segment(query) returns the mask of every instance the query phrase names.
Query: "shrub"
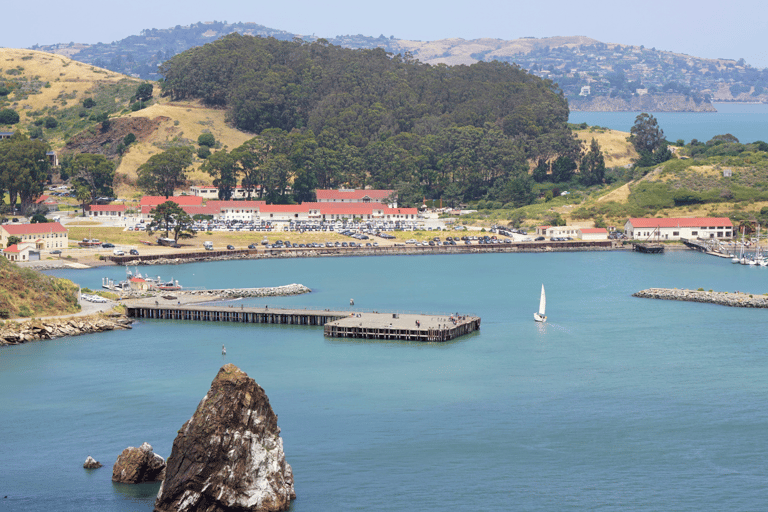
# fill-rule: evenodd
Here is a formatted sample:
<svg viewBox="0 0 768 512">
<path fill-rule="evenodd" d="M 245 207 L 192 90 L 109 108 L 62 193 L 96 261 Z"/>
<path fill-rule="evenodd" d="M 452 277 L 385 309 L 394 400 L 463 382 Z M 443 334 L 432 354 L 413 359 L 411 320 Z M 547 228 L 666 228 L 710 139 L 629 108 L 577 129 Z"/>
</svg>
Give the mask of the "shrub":
<svg viewBox="0 0 768 512">
<path fill-rule="evenodd" d="M 89 97 L 83 100 L 83 107 L 86 108 L 91 108 L 95 106 L 96 102 L 93 98 Z"/>
<path fill-rule="evenodd" d="M 202 146 L 200 147 L 199 147 L 197 152 L 197 156 L 202 159 L 207 159 L 211 154 L 210 148 L 206 146 Z"/>
<path fill-rule="evenodd" d="M 18 123 L 20 119 L 19 114 L 15 111 L 11 109 L 0 109 L 0 125 L 12 125 Z"/>
<path fill-rule="evenodd" d="M 58 125 L 58 121 L 53 117 L 49 116 L 44 119 L 44 123 L 46 128 L 51 129 L 56 128 Z"/>
<path fill-rule="evenodd" d="M 198 145 L 202 146 L 206 146 L 210 148 L 216 146 L 216 141 L 214 136 L 210 133 L 202 133 L 198 138 Z"/>
<path fill-rule="evenodd" d="M 124 137 L 123 142 L 126 146 L 130 145 L 131 143 L 135 142 L 136 138 L 136 137 L 133 133 L 129 133 Z"/>
</svg>

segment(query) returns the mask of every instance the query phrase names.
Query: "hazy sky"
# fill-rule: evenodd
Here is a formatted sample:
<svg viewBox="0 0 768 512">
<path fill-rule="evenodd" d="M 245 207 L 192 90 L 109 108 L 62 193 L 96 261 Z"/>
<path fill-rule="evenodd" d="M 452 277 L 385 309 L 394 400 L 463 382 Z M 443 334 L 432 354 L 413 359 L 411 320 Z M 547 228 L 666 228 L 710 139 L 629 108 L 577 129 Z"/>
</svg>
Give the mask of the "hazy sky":
<svg viewBox="0 0 768 512">
<path fill-rule="evenodd" d="M 74 41 L 85 43 L 109 42 L 137 34 L 144 28 L 165 28 L 202 21 L 252 22 L 290 32 L 328 37 L 346 34 L 383 35 L 402 39 L 431 40 L 457 37 L 468 39 L 485 37 L 507 39 L 529 36 L 585 35 L 603 42 L 640 45 L 702 57 L 743 58 L 754 67 L 768 67 L 768 48 L 765 27 L 768 4 L 761 0 L 704 1 L 648 0 L 638 2 L 558 0 L 475 0 L 417 1 L 393 0 L 377 3 L 354 0 L 304 0 L 260 1 L 214 0 L 105 2 L 101 0 L 72 0 L 68 2 L 39 0 L 35 2 L 5 2 L 1 12 L 4 20 L 0 46 L 24 48 L 32 45 Z"/>
</svg>

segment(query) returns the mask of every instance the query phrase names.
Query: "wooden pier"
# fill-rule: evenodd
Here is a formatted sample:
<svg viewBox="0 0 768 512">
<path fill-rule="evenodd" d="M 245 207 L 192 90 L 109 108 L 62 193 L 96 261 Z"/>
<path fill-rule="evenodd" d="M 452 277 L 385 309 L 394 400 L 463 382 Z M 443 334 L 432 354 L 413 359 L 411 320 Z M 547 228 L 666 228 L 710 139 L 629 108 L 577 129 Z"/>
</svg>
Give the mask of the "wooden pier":
<svg viewBox="0 0 768 512">
<path fill-rule="evenodd" d="M 448 341 L 480 329 L 480 317 L 465 315 L 433 315 L 298 309 L 239 306 L 241 307 L 186 304 L 161 304 L 144 301 L 125 305 L 127 317 L 137 318 L 191 321 L 300 325 L 311 326 L 324 326 L 324 334 L 329 337 L 432 342 Z"/>
</svg>

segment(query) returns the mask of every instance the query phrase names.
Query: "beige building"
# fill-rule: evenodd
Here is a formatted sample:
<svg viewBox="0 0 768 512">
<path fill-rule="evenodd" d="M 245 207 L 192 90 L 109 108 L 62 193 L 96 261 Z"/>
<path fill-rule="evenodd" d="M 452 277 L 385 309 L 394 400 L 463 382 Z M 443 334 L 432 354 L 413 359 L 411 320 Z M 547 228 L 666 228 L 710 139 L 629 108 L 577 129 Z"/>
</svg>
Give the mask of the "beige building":
<svg viewBox="0 0 768 512">
<path fill-rule="evenodd" d="M 0 225 L 0 243 L 2 247 L 7 247 L 9 236 L 15 236 L 21 239 L 22 244 L 29 243 L 33 244 L 36 249 L 41 250 L 64 249 L 68 247 L 68 230 L 57 222 L 44 223 L 24 224 L 7 223 Z"/>
</svg>

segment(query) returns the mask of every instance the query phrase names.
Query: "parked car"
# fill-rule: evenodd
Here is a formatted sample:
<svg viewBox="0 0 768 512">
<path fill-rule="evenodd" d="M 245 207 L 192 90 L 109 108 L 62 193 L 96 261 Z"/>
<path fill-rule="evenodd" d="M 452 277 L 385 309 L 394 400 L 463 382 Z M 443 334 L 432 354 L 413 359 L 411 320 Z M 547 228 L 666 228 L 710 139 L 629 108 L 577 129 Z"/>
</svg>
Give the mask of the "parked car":
<svg viewBox="0 0 768 512">
<path fill-rule="evenodd" d="M 232 245 L 227 245 L 227 249 L 229 250 L 233 250 L 236 248 Z"/>
<path fill-rule="evenodd" d="M 105 243 L 100 244 L 102 245 L 102 248 L 114 248 L 115 246 L 114 244 L 105 242 Z"/>
<path fill-rule="evenodd" d="M 535 238 L 535 241 L 544 241 L 545 239 L 545 237 L 544 236 L 540 236 Z"/>
<path fill-rule="evenodd" d="M 63 252 L 60 250 L 57 249 L 50 251 L 50 254 L 60 254 Z"/>
<path fill-rule="evenodd" d="M 139 254 L 138 250 L 134 249 L 130 249 L 129 254 L 132 255 L 139 255 Z"/>
<path fill-rule="evenodd" d="M 258 246 L 254 243 L 252 243 L 248 245 L 248 249 L 256 249 L 257 247 Z"/>
</svg>

